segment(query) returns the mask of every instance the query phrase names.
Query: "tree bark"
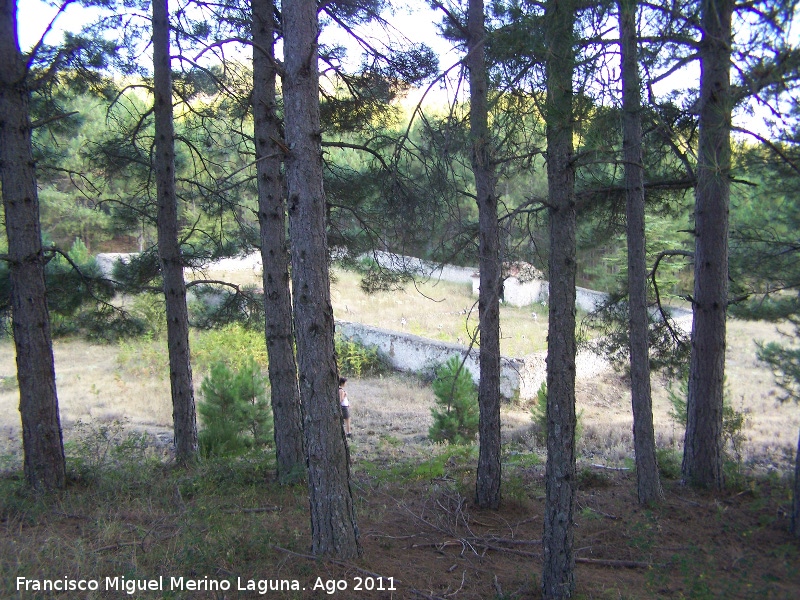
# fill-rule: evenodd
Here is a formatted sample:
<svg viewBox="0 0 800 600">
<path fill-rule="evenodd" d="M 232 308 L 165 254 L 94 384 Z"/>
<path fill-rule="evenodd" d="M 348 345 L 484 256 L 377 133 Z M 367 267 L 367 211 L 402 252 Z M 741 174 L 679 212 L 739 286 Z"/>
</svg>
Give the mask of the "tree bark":
<svg viewBox="0 0 800 600">
<path fill-rule="evenodd" d="M 314 0 L 285 0 L 282 7 L 285 65 L 283 83 L 286 141 L 289 151 L 286 161 L 295 332 L 297 344 L 300 390 L 304 414 L 304 434 L 308 459 L 308 474 L 313 554 L 352 559 L 361 553 L 350 484 L 349 455 L 345 439 L 338 397 L 338 375 L 334 347 L 334 322 L 330 296 L 321 139 L 318 87 L 317 4 Z"/>
<path fill-rule="evenodd" d="M 571 597 L 574 592 L 573 520 L 576 488 L 575 435 L 576 314 L 576 210 L 574 192 L 573 133 L 573 101 L 572 80 L 575 64 L 573 44 L 574 8 L 572 0 L 548 0 L 545 9 L 545 31 L 547 96 L 545 113 L 547 145 L 548 213 L 550 224 L 548 353 L 547 358 L 547 448 L 545 516 L 544 521 L 542 594 L 545 599 Z"/>
<path fill-rule="evenodd" d="M 0 169 L 10 269 L 13 333 L 15 342 L 23 440 L 25 478 L 34 489 L 60 489 L 66 485 L 66 470 L 55 378 L 55 370 L 44 274 L 46 262 L 42 246 L 35 168 L 32 150 L 26 63 L 19 49 L 15 1 L 3 0 L 0 6 Z"/>
<path fill-rule="evenodd" d="M 619 0 L 619 8 L 623 93 L 623 145 L 626 191 L 630 344 L 631 392 L 638 500 L 641 505 L 662 501 L 663 495 L 657 464 L 652 407 L 648 339 L 649 321 L 647 309 L 647 276 L 646 253 L 644 175 L 642 152 L 641 108 L 636 23 L 636 0 Z"/>
<path fill-rule="evenodd" d="M 790 531 L 794 537 L 800 539 L 800 434 L 799 436 L 796 457 L 794 477 L 793 500 L 793 506 L 791 518 L 791 526 Z"/>
<path fill-rule="evenodd" d="M 305 478 L 305 457 L 303 443 L 302 413 L 297 378 L 289 278 L 289 255 L 287 247 L 284 190 L 281 174 L 282 152 L 278 142 L 281 138 L 276 103 L 276 65 L 274 53 L 274 0 L 252 0 L 254 138 L 256 151 L 260 234 L 265 304 L 265 332 L 268 355 L 278 482 L 290 483 Z"/>
<path fill-rule="evenodd" d="M 480 337 L 479 360 L 480 369 L 479 392 L 480 421 L 479 426 L 479 455 L 476 478 L 476 504 L 482 508 L 499 509 L 501 498 L 500 349 L 499 303 L 501 280 L 500 245 L 497 211 L 496 179 L 492 162 L 488 118 L 488 82 L 484 46 L 486 34 L 484 23 L 484 0 L 470 0 L 468 12 L 468 33 L 466 65 L 469 70 L 470 86 L 470 133 L 472 140 L 472 169 L 474 174 L 479 215 L 480 288 L 479 295 L 479 327 Z"/>
<path fill-rule="evenodd" d="M 695 220 L 695 275 L 687 417 L 682 473 L 684 481 L 693 485 L 719 490 L 724 487 L 723 465 L 722 424 L 728 283 L 728 230 L 731 156 L 730 141 L 731 115 L 730 72 L 732 35 L 731 24 L 733 8 L 733 0 L 704 0 L 702 6 L 702 22 L 703 36 L 700 47 L 701 67 L 698 157 Z"/>
<path fill-rule="evenodd" d="M 158 247 L 166 306 L 168 348 L 175 445 L 178 462 L 188 462 L 196 458 L 198 448 L 196 414 L 189 345 L 189 325 L 182 257 L 178 236 L 178 210 L 175 177 L 175 163 L 172 86 L 169 34 L 168 0 L 153 0 L 153 26 L 155 149 L 154 161 L 158 206 L 157 229 Z"/>
</svg>

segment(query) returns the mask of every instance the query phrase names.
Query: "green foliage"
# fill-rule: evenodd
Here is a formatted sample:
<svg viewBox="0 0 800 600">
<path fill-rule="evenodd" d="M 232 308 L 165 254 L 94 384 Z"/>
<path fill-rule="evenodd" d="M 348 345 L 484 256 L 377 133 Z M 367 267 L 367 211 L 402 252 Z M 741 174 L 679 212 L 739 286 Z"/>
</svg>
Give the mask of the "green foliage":
<svg viewBox="0 0 800 600">
<path fill-rule="evenodd" d="M 630 365 L 630 334 L 628 300 L 626 295 L 615 294 L 611 296 L 608 301 L 586 316 L 581 323 L 582 336 L 596 340 L 590 347 L 600 355 L 608 359 L 618 372 L 628 372 Z M 679 377 L 685 375 L 688 369 L 690 345 L 688 336 L 679 325 L 674 322 L 669 307 L 664 307 L 668 317 L 667 321 L 651 312 L 649 316 L 648 337 L 649 363 L 651 371 L 663 373 L 666 377 Z M 655 310 L 656 306 L 652 304 L 651 309 Z"/>
<path fill-rule="evenodd" d="M 376 375 L 389 371 L 387 364 L 376 347 L 368 347 L 355 340 L 346 339 L 340 335 L 335 336 L 335 350 L 340 374 L 350 377 L 361 377 L 365 375 Z"/>
<path fill-rule="evenodd" d="M 145 293 L 137 295 L 134 299 L 129 312 L 134 319 L 142 324 L 143 330 L 147 335 L 157 338 L 166 333 L 166 313 L 164 295 L 160 293 Z"/>
<path fill-rule="evenodd" d="M 263 331 L 255 331 L 237 323 L 233 323 L 220 328 L 192 333 L 191 344 L 192 361 L 194 368 L 200 371 L 208 371 L 213 365 L 221 363 L 233 370 L 241 370 L 247 368 L 250 363 L 254 363 L 262 369 L 266 369 L 268 365 L 268 359 L 265 337 Z"/>
<path fill-rule="evenodd" d="M 194 373 L 206 373 L 215 363 L 222 363 L 234 370 L 239 370 L 253 362 L 263 369 L 267 369 L 268 363 L 265 339 L 263 333 L 250 330 L 239 324 L 232 324 L 219 329 L 202 331 L 191 330 L 190 349 Z M 154 332 L 163 316 L 163 304 L 159 309 L 159 298 L 155 296 L 151 298 L 142 298 L 142 306 L 135 310 L 139 316 L 150 315 L 147 322 L 156 325 L 149 327 L 149 331 L 137 338 L 120 342 L 119 347 L 118 362 L 120 366 L 134 373 L 168 376 L 168 364 L 167 345 L 161 336 L 156 336 Z"/>
<path fill-rule="evenodd" d="M 263 292 L 251 286 L 234 289 L 224 286 L 200 285 L 192 288 L 194 300 L 189 303 L 190 317 L 193 326 L 205 329 L 213 328 L 236 323 L 253 330 L 263 329 L 264 321 L 264 303 Z"/>
<path fill-rule="evenodd" d="M 543 381 L 537 392 L 536 398 L 530 410 L 532 423 L 534 429 L 533 433 L 538 443 L 542 444 L 546 442 L 547 420 L 547 383 Z"/>
<path fill-rule="evenodd" d="M 681 470 L 682 458 L 682 454 L 673 448 L 656 448 L 656 457 L 660 475 L 665 478 L 675 480 L 680 479 L 681 475 Z"/>
<path fill-rule="evenodd" d="M 429 430 L 429 438 L 437 443 L 445 441 L 455 444 L 469 444 L 473 442 L 478 431 L 479 413 L 477 390 L 468 371 L 464 369 L 458 356 L 453 356 L 436 371 L 436 377 L 431 385 L 436 396 L 436 406 L 431 409 L 433 424 Z"/>
<path fill-rule="evenodd" d="M 135 470 L 136 465 L 140 466 L 148 460 L 155 459 L 147 433 L 128 430 L 126 420 L 116 419 L 110 422 L 85 422 L 79 419 L 71 429 L 71 438 L 65 445 L 65 453 L 69 465 L 74 468 L 80 477 L 98 481 L 102 476 L 119 475 L 130 470 Z"/>
<path fill-rule="evenodd" d="M 736 410 L 730 405 L 729 390 L 726 383 L 723 402 L 722 419 L 722 435 L 724 443 L 737 462 L 741 461 L 742 452 L 745 441 L 744 428 L 746 420 L 744 413 Z M 666 388 L 671 408 L 668 413 L 675 422 L 685 428 L 688 421 L 687 405 L 688 393 L 688 380 L 681 380 L 677 390 L 671 381 Z"/>
<path fill-rule="evenodd" d="M 204 457 L 214 456 L 239 455 L 254 447 L 261 448 L 269 444 L 272 438 L 272 415 L 266 392 L 266 379 L 261 373 L 259 366 L 252 360 L 239 369 L 233 370 L 220 361 L 212 366 L 209 374 L 202 382 L 201 389 L 202 401 L 198 403 L 198 411 L 201 415 L 204 426 L 199 435 L 200 451 Z"/>
<path fill-rule="evenodd" d="M 48 307 L 52 317 L 54 329 L 58 330 L 61 326 L 75 327 L 70 320 L 85 306 L 104 302 L 113 296 L 113 289 L 108 281 L 103 280 L 98 266 L 95 261 L 88 253 L 81 239 L 76 239 L 67 254 L 72 264 L 58 252 L 54 252 L 52 258 L 47 262 L 45 273 L 48 296 Z M 10 274 L 7 264 L 4 260 L 0 265 L 0 307 L 6 310 L 10 302 Z"/>
</svg>

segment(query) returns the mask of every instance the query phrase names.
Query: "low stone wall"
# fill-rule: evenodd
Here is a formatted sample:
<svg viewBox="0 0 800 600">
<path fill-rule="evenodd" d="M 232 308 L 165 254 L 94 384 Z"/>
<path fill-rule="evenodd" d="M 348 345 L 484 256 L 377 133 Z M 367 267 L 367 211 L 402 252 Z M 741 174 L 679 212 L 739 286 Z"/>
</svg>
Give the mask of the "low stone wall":
<svg viewBox="0 0 800 600">
<path fill-rule="evenodd" d="M 377 347 L 395 369 L 410 372 L 429 372 L 455 355 L 467 360 L 463 364 L 477 384 L 479 378 L 479 361 L 478 350 L 455 344 L 438 341 L 352 322 L 336 321 L 336 331 L 344 337 L 370 347 Z M 533 398 L 546 378 L 546 350 L 521 358 L 502 357 L 500 391 L 503 398 L 510 399 L 518 395 L 523 399 Z M 607 361 L 590 350 L 581 350 L 576 357 L 576 378 L 590 378 L 611 368 Z"/>
<path fill-rule="evenodd" d="M 363 257 L 374 259 L 382 268 L 393 271 L 418 274 L 434 279 L 458 283 L 472 283 L 472 277 L 476 272 L 476 268 L 447 265 L 441 265 L 415 258 L 382 251 L 377 251 L 363 255 Z"/>
</svg>

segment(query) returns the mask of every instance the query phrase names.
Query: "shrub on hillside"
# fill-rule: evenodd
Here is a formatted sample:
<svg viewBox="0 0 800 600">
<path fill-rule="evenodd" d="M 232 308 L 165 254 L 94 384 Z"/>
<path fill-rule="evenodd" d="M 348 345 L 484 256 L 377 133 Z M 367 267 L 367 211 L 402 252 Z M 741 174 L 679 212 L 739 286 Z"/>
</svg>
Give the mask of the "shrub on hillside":
<svg viewBox="0 0 800 600">
<path fill-rule="evenodd" d="M 200 453 L 205 457 L 231 455 L 239 455 L 254 447 L 262 447 L 268 445 L 272 438 L 272 414 L 266 392 L 266 379 L 255 362 L 251 361 L 238 370 L 233 370 L 222 362 L 215 363 L 201 385 L 202 400 L 198 404 L 198 411 L 202 417 L 203 427 L 199 434 Z"/>
<path fill-rule="evenodd" d="M 376 347 L 368 347 L 357 341 L 346 339 L 338 334 L 335 338 L 335 350 L 340 374 L 350 377 L 360 377 L 366 375 L 375 375 L 387 372 L 389 368 L 385 360 L 381 355 Z"/>
<path fill-rule="evenodd" d="M 214 330 L 192 331 L 191 348 L 193 368 L 202 371 L 208 370 L 217 363 L 222 363 L 233 370 L 241 370 L 253 362 L 262 369 L 266 369 L 268 365 L 268 357 L 264 332 L 249 329 L 238 323 L 233 323 Z"/>
<path fill-rule="evenodd" d="M 441 367 L 436 372 L 436 376 L 432 384 L 433 390 L 436 396 L 436 406 L 431 409 L 433 424 L 429 430 L 429 438 L 436 442 L 447 441 L 454 444 L 468 444 L 474 441 L 478 431 L 479 413 L 477 390 L 468 371 L 464 368 L 458 356 L 453 356 Z"/>
</svg>

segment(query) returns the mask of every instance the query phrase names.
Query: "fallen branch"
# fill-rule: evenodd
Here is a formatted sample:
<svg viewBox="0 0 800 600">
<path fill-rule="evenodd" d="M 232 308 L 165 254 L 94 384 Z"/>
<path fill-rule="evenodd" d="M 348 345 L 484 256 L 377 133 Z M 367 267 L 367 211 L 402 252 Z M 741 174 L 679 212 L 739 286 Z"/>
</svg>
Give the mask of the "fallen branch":
<svg viewBox="0 0 800 600">
<path fill-rule="evenodd" d="M 106 546 L 98 548 L 93 550 L 95 552 L 102 552 L 110 550 L 114 550 L 125 547 L 132 546 L 137 546 L 143 543 L 140 541 L 132 541 L 128 542 L 121 542 Z"/>
<path fill-rule="evenodd" d="M 543 540 L 517 540 L 513 539 L 501 538 L 491 537 L 493 538 L 480 538 L 484 540 L 487 539 L 493 543 L 497 543 L 511 545 L 524 545 L 528 546 L 535 545 L 541 545 Z"/>
<path fill-rule="evenodd" d="M 622 471 L 620 472 L 630 471 L 630 467 L 612 467 L 604 465 L 598 464 L 591 464 L 590 466 L 594 468 L 615 471 Z"/>
<path fill-rule="evenodd" d="M 475 543 L 476 546 L 484 548 L 488 550 L 505 553 L 532 558 L 541 558 L 541 554 L 537 553 L 519 550 L 511 548 L 505 548 L 498 546 L 494 546 L 490 544 L 483 544 Z"/>
<path fill-rule="evenodd" d="M 282 507 L 276 506 L 269 506 L 265 507 L 245 508 L 232 509 L 228 509 L 220 511 L 221 513 L 226 514 L 251 513 L 273 512 L 280 511 Z"/>
<path fill-rule="evenodd" d="M 604 559 L 576 558 L 574 562 L 578 563 L 599 566 L 604 566 L 614 568 L 643 568 L 648 569 L 658 565 L 650 563 L 635 561 Z"/>
</svg>

